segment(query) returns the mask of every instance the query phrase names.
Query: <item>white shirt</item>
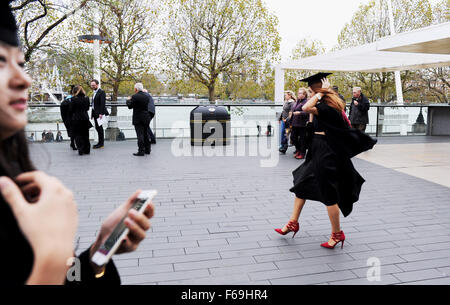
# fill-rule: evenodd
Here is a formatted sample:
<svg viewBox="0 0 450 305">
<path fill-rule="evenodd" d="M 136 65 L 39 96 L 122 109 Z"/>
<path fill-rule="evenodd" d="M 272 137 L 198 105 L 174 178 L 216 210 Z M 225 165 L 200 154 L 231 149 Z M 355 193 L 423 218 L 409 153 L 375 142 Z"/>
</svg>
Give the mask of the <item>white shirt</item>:
<svg viewBox="0 0 450 305">
<path fill-rule="evenodd" d="M 92 101 L 92 108 L 96 107 L 95 106 L 94 100 L 97 92 L 98 92 L 98 89 L 93 92 Z"/>
</svg>

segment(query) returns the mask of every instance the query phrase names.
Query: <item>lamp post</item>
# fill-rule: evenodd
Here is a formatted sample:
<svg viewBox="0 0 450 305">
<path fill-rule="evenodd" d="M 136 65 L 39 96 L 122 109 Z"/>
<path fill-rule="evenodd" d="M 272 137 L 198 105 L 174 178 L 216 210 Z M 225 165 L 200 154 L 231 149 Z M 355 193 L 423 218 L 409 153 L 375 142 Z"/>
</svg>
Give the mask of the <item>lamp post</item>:
<svg viewBox="0 0 450 305">
<path fill-rule="evenodd" d="M 94 30 L 94 34 L 92 35 L 84 35 L 78 36 L 78 40 L 81 42 L 88 43 L 93 43 L 94 58 L 93 75 L 94 79 L 97 79 L 101 84 L 101 77 L 100 56 L 100 45 L 103 44 L 109 44 L 113 41 L 109 39 L 98 34 L 98 29 Z"/>
<path fill-rule="evenodd" d="M 85 43 L 92 43 L 93 45 L 94 60 L 93 73 L 93 78 L 99 81 L 99 85 L 101 85 L 101 76 L 100 53 L 100 48 L 101 44 L 109 44 L 113 42 L 112 40 L 106 37 L 101 36 L 98 29 L 97 24 L 94 28 L 94 35 L 84 35 L 78 36 L 78 40 Z M 116 140 L 117 136 L 119 133 L 117 119 L 117 117 L 110 116 L 108 122 L 108 126 L 106 130 L 106 138 Z"/>
</svg>

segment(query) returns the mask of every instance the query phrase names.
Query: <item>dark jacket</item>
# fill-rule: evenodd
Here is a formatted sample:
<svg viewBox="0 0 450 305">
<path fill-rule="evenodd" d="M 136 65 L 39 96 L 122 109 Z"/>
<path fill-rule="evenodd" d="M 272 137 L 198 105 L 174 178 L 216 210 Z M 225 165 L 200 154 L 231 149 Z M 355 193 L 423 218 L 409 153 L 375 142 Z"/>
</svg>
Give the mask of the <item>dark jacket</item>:
<svg viewBox="0 0 450 305">
<path fill-rule="evenodd" d="M 79 96 L 72 97 L 72 101 L 70 105 L 71 120 L 74 121 L 89 121 L 88 111 L 90 106 L 89 99 L 89 98 L 83 95 L 77 95 Z"/>
<path fill-rule="evenodd" d="M 152 97 L 149 92 L 144 92 L 145 95 L 149 97 L 148 110 L 148 111 L 154 115 L 156 113 L 155 110 L 155 106 L 154 101 Z"/>
<path fill-rule="evenodd" d="M 150 115 L 148 109 L 149 98 L 144 92 L 140 91 L 139 92 L 133 95 L 129 101 L 128 99 L 126 103 L 129 109 L 133 109 L 133 113 L 132 124 L 135 125 L 141 124 L 148 125 L 150 122 Z"/>
<path fill-rule="evenodd" d="M 109 113 L 106 107 L 106 93 L 100 88 L 99 88 L 93 100 L 91 117 L 96 119 L 99 118 L 99 115 L 109 115 Z"/>
<path fill-rule="evenodd" d="M 3 246 L 0 252 L 0 269 L 1 271 L 0 284 L 9 286 L 14 285 L 21 285 L 25 284 L 31 273 L 34 260 L 34 255 L 31 246 L 21 231 L 13 214 L 8 203 L 7 203 L 0 194 L 0 242 Z M 116 268 L 112 260 L 107 264 L 105 273 L 103 277 L 96 279 L 89 262 L 89 251 L 85 250 L 79 257 L 81 270 L 81 282 L 66 282 L 66 285 L 86 285 L 109 284 L 120 284 L 120 278 Z M 0 166 L 0 177 L 6 174 Z"/>
<path fill-rule="evenodd" d="M 295 127 L 305 127 L 307 122 L 309 119 L 309 113 L 303 112 L 302 107 L 306 104 L 307 100 L 306 98 L 302 100 L 298 100 L 297 102 L 292 105 L 291 110 L 293 112 L 299 111 L 302 113 L 298 115 L 296 115 L 292 114 L 292 117 L 290 121 L 292 126 Z"/>
<path fill-rule="evenodd" d="M 70 108 L 71 98 L 66 98 L 65 100 L 61 102 L 60 107 L 60 109 L 61 117 L 65 126 L 69 137 L 72 137 L 71 132 L 72 118 L 71 120 Z"/>
<path fill-rule="evenodd" d="M 370 108 L 370 104 L 367 98 L 361 93 L 360 97 L 357 99 L 352 97 L 352 101 L 350 107 L 349 114 L 349 118 L 352 124 L 367 124 L 369 123 L 368 112 Z M 355 99 L 358 103 L 357 107 L 354 103 Z"/>
</svg>

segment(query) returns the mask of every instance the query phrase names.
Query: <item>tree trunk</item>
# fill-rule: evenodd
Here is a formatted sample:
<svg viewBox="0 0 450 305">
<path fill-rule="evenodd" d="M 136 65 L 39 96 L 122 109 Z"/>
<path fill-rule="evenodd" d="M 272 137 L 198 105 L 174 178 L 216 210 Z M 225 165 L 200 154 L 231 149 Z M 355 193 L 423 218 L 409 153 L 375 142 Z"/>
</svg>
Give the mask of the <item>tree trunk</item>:
<svg viewBox="0 0 450 305">
<path fill-rule="evenodd" d="M 113 86 L 112 103 L 117 103 L 119 87 L 119 83 L 114 81 Z M 111 110 L 111 116 L 117 116 L 117 106 L 113 106 Z"/>
<path fill-rule="evenodd" d="M 117 106 L 112 106 L 110 116 L 110 118 L 108 122 L 108 127 L 106 130 L 106 138 L 110 141 L 116 141 L 118 137 L 120 131 L 118 127 L 117 114 Z M 113 87 L 112 104 L 117 103 L 119 85 L 118 81 L 113 83 Z"/>
<path fill-rule="evenodd" d="M 212 102 L 216 101 L 215 100 L 215 85 L 211 85 L 209 86 L 208 87 L 209 101 Z"/>
</svg>

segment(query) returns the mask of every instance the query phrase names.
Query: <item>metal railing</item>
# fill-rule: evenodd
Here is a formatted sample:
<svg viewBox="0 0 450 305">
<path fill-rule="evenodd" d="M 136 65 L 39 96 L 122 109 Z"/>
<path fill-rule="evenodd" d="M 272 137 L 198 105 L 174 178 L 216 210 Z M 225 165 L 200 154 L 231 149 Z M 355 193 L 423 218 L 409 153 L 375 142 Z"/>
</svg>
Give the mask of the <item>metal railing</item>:
<svg viewBox="0 0 450 305">
<path fill-rule="evenodd" d="M 426 105 L 422 104 L 409 104 L 405 105 L 389 104 L 376 104 L 372 103 L 369 112 L 369 122 L 365 132 L 374 136 L 394 136 L 427 135 L 432 123 L 428 118 L 428 111 L 430 107 L 450 107 L 449 105 L 441 104 Z M 216 105 L 227 107 L 232 116 L 230 121 L 232 136 L 251 136 L 264 135 L 268 130 L 269 125 L 275 130 L 278 123 L 278 116 L 282 109 L 282 104 L 256 103 L 220 103 Z M 197 106 L 215 104 L 203 103 L 154 103 L 157 109 L 156 114 L 151 124 L 157 138 L 190 137 L 189 112 Z M 59 114 L 59 105 L 51 104 L 29 104 L 29 124 L 26 129 L 27 135 L 33 134 L 40 134 L 44 129 L 59 130 L 67 137 L 65 129 Z M 134 128 L 131 124 L 132 110 L 128 110 L 126 103 L 106 103 L 107 107 L 117 107 L 118 114 L 116 119 L 119 129 L 125 133 L 126 138 L 135 138 Z M 91 129 L 90 136 L 94 138 L 96 129 Z M 259 132 L 257 125 L 261 126 Z"/>
</svg>

